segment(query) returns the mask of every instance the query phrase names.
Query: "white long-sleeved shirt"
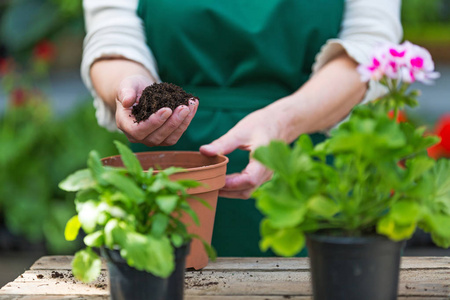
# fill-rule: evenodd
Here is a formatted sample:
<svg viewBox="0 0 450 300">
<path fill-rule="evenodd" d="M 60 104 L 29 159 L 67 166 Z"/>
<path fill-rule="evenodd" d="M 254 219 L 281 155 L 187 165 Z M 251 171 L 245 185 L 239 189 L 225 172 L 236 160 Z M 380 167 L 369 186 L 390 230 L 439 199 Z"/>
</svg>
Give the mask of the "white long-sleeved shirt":
<svg viewBox="0 0 450 300">
<path fill-rule="evenodd" d="M 138 62 L 148 69 L 156 80 L 160 81 L 157 69 L 157 63 L 150 49 L 146 43 L 143 22 L 137 15 L 138 0 L 83 0 L 86 28 L 87 34 L 85 38 L 81 72 L 82 79 L 94 98 L 94 106 L 96 110 L 96 115 L 99 125 L 111 130 L 117 130 L 114 114 L 111 110 L 96 93 L 90 77 L 90 67 L 98 59 L 102 57 L 123 57 Z M 398 43 L 402 36 L 402 29 L 400 19 L 401 0 L 346 0 L 342 26 L 337 38 L 328 40 L 317 55 L 312 70 L 312 75 L 328 62 L 344 51 L 358 63 L 366 63 L 370 58 L 371 52 L 376 45 L 387 42 Z M 382 87 L 374 82 L 369 82 L 369 87 L 362 103 L 379 97 L 384 91 Z"/>
</svg>

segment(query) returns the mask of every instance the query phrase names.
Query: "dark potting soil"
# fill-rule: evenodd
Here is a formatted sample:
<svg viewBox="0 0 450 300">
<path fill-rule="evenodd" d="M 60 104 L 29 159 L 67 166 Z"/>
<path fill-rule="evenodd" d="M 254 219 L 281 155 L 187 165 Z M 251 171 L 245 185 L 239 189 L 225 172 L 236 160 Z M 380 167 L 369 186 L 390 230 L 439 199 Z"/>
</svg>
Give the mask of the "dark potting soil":
<svg viewBox="0 0 450 300">
<path fill-rule="evenodd" d="M 192 98 L 199 99 L 186 92 L 180 87 L 174 84 L 165 82 L 163 83 L 156 83 L 146 87 L 143 91 L 137 105 L 132 108 L 132 113 L 138 123 L 147 119 L 154 113 L 164 107 L 169 107 L 173 112 L 177 106 L 184 105 L 189 106 L 188 100 Z"/>
</svg>

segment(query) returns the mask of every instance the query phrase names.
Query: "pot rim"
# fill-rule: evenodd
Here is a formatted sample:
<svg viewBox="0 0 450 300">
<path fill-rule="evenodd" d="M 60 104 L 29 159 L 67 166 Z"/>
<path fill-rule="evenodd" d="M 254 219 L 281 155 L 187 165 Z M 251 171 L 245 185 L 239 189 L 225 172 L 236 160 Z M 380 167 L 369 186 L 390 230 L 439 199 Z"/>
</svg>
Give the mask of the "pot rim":
<svg viewBox="0 0 450 300">
<path fill-rule="evenodd" d="M 208 165 L 190 168 L 184 168 L 187 172 L 191 172 L 195 171 L 212 169 L 219 168 L 228 164 L 229 160 L 227 156 L 220 154 L 213 156 L 207 156 L 203 154 L 198 151 L 148 151 L 144 152 L 138 152 L 134 153 L 139 160 L 139 156 L 147 156 L 149 155 L 154 156 L 170 154 L 171 155 L 191 155 L 208 157 L 218 157 L 224 161 Z M 100 159 L 103 164 L 108 160 L 118 159 L 117 158 L 121 159 L 121 155 L 114 155 L 102 158 Z M 158 173 L 160 170 L 155 169 L 153 173 Z M 144 170 L 146 172 L 148 171 Z"/>
<path fill-rule="evenodd" d="M 350 244 L 363 244 L 383 242 L 396 243 L 403 243 L 405 240 L 396 241 L 392 240 L 387 237 L 383 235 L 375 234 L 370 234 L 359 236 L 335 236 L 323 233 L 311 233 L 306 235 L 307 239 L 314 240 L 322 243 L 339 244 L 343 245 Z"/>
</svg>

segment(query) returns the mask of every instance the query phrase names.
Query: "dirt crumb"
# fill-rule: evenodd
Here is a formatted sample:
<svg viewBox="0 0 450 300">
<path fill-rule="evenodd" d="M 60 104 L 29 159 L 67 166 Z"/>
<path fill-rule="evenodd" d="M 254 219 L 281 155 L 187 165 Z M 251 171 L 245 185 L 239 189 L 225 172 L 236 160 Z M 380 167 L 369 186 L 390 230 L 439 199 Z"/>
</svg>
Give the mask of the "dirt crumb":
<svg viewBox="0 0 450 300">
<path fill-rule="evenodd" d="M 64 278 L 64 274 L 56 271 L 52 271 L 51 273 L 51 277 L 54 278 Z"/>
</svg>

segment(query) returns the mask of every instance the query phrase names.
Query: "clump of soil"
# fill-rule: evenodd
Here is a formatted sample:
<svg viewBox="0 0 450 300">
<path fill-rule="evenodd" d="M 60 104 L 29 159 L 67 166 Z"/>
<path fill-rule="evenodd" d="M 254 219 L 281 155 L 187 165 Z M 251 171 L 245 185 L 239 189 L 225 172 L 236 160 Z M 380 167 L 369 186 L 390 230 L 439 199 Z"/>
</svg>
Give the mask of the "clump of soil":
<svg viewBox="0 0 450 300">
<path fill-rule="evenodd" d="M 142 93 L 137 105 L 132 108 L 132 113 L 135 117 L 137 123 L 149 119 L 150 115 L 156 112 L 163 107 L 169 107 L 173 112 L 177 106 L 184 105 L 189 106 L 188 100 L 192 98 L 199 99 L 186 92 L 180 87 L 171 83 L 155 83 L 145 88 Z"/>
<path fill-rule="evenodd" d="M 64 278 L 64 274 L 56 271 L 52 271 L 51 273 L 51 277 L 54 278 Z"/>
</svg>

